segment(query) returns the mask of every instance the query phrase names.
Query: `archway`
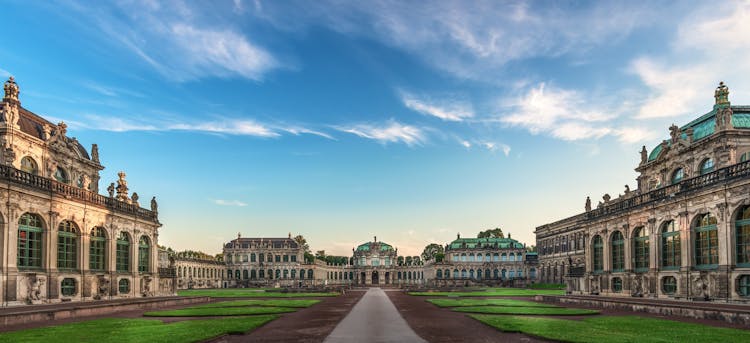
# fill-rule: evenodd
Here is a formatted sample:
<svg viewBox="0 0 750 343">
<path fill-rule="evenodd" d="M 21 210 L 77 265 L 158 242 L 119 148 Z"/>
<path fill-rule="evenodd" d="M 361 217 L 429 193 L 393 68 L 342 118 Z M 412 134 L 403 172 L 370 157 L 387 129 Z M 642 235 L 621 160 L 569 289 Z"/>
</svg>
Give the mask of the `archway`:
<svg viewBox="0 0 750 343">
<path fill-rule="evenodd" d="M 378 271 L 373 271 L 372 274 L 372 284 L 375 285 L 379 284 L 379 276 Z"/>
</svg>

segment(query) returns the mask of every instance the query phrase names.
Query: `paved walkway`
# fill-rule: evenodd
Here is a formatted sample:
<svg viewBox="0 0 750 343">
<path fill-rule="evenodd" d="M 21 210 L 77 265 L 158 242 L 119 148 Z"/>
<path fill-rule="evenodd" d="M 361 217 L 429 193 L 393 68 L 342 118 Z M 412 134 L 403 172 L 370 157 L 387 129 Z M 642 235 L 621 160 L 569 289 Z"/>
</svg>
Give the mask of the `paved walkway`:
<svg viewBox="0 0 750 343">
<path fill-rule="evenodd" d="M 359 343 L 392 342 L 417 342 L 421 343 L 426 342 L 416 334 L 399 313 L 391 301 L 381 288 L 371 288 L 367 292 L 346 317 L 340 322 L 326 339 L 324 343 L 355 342 Z"/>
</svg>

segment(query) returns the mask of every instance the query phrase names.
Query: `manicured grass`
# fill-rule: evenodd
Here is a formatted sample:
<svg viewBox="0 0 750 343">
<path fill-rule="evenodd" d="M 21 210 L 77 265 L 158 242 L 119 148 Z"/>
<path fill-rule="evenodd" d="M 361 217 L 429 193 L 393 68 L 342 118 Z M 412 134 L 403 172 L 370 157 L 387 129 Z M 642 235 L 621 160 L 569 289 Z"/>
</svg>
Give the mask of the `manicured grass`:
<svg viewBox="0 0 750 343">
<path fill-rule="evenodd" d="M 440 296 L 463 297 L 478 297 L 501 296 L 523 296 L 546 295 L 564 295 L 564 290 L 550 290 L 544 289 L 540 290 L 528 289 L 506 288 L 491 288 L 483 291 L 471 292 L 409 292 L 408 295 L 423 296 Z"/>
<path fill-rule="evenodd" d="M 537 284 L 533 284 L 529 285 L 529 288 L 534 289 L 546 289 L 565 290 L 567 285 L 563 284 L 551 283 L 535 283 Z"/>
<path fill-rule="evenodd" d="M 53 342 L 91 342 L 95 343 L 110 342 L 142 342 L 146 341 L 155 343 L 168 342 L 195 342 L 204 341 L 225 334 L 242 334 L 260 326 L 279 317 L 274 315 L 201 320 L 189 320 L 165 324 L 159 320 L 145 319 L 134 319 L 108 318 L 19 331 L 0 333 L 0 342 L 48 343 Z"/>
<path fill-rule="evenodd" d="M 632 316 L 611 316 L 587 318 L 583 320 L 571 320 L 537 317 L 499 316 L 485 315 L 470 315 L 474 318 L 486 324 L 507 332 L 520 332 L 549 339 L 570 342 L 702 342 L 750 342 L 750 331 L 726 328 L 721 328 L 698 324 L 651 318 Z"/>
<path fill-rule="evenodd" d="M 559 307 L 554 305 L 521 300 L 505 299 L 427 299 L 427 301 L 441 307 L 452 307 L 475 306 L 491 306 L 493 305 L 498 306 L 521 307 L 531 307 L 554 308 Z"/>
<path fill-rule="evenodd" d="M 600 312 L 595 310 L 564 308 L 559 307 L 555 308 L 543 307 L 517 307 L 495 306 L 468 306 L 466 307 L 457 307 L 452 309 L 453 311 L 462 312 L 493 314 L 503 314 L 526 315 L 590 315 L 597 314 Z"/>
<path fill-rule="evenodd" d="M 178 296 L 207 296 L 220 298 L 223 297 L 258 297 L 281 298 L 317 297 L 337 296 L 339 293 L 332 292 L 324 293 L 320 292 L 316 293 L 293 293 L 271 292 L 267 292 L 256 289 L 202 289 L 200 290 L 195 289 L 191 290 L 184 290 L 178 291 Z"/>
<path fill-rule="evenodd" d="M 282 307 L 303 308 L 308 307 L 320 302 L 320 300 L 298 299 L 291 300 L 283 299 L 272 299 L 270 300 L 239 300 L 218 302 L 189 307 L 189 309 L 204 308 L 240 307 L 247 306 L 261 306 Z"/>
<path fill-rule="evenodd" d="M 190 317 L 213 316 L 237 316 L 246 315 L 269 314 L 292 312 L 297 310 L 293 308 L 277 307 L 269 307 L 259 306 L 257 307 L 234 307 L 212 308 L 191 308 L 172 310 L 148 312 L 144 313 L 144 316 L 151 317 Z"/>
</svg>

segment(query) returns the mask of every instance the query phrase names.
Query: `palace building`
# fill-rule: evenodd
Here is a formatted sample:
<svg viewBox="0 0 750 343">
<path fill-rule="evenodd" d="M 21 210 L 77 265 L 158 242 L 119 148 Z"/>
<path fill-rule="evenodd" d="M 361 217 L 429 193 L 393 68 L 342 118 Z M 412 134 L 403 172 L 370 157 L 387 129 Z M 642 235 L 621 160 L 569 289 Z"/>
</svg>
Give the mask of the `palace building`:
<svg viewBox="0 0 750 343">
<path fill-rule="evenodd" d="M 535 253 L 527 253 L 524 245 L 510 238 L 459 238 L 447 245 L 445 259 L 438 261 L 422 261 L 419 256 L 398 256 L 398 249 L 375 238 L 352 249 L 352 256 L 343 264 L 328 264 L 320 260 L 304 261 L 304 252 L 292 238 L 290 233 L 288 238 L 238 238 L 224 245 L 224 256 L 227 272 L 223 287 L 254 287 L 266 286 L 289 287 L 304 287 L 334 285 L 370 286 L 375 285 L 393 286 L 414 285 L 445 286 L 461 286 L 478 284 L 523 286 L 530 282 L 535 282 L 537 275 L 537 257 Z"/>
<path fill-rule="evenodd" d="M 535 229 L 542 282 L 566 282 L 569 291 L 575 294 L 589 294 L 745 302 L 750 301 L 750 160 L 750 106 L 732 106 L 728 100 L 729 90 L 722 82 L 715 91 L 715 103 L 712 110 L 681 127 L 670 126 L 670 138 L 663 141 L 649 151 L 643 146 L 640 162 L 635 169 L 638 173 L 636 190 L 625 189 L 625 193 L 615 198 L 605 195 L 594 209 L 591 205 L 591 199 L 587 199 L 584 213 L 538 227 Z"/>
<path fill-rule="evenodd" d="M 223 287 L 222 281 L 226 276 L 225 262 L 221 259 L 203 254 L 195 253 L 182 252 L 176 253 L 172 256 L 174 267 L 176 273 L 177 289 L 214 288 L 219 288 Z"/>
<path fill-rule="evenodd" d="M 0 204 L 0 268 L 0 294 L 4 305 L 29 304 L 136 297 L 161 294 L 157 249 L 159 223 L 155 197 L 151 201 L 151 210 L 140 207 L 137 193 L 130 194 L 124 172 L 120 172 L 118 181 L 107 186 L 108 196 L 98 194 L 100 177 L 99 172 L 105 168 L 100 162 L 97 145 L 93 144 L 89 152 L 76 138 L 68 137 L 65 123 L 54 124 L 21 106 L 19 86 L 12 77 L 4 83 L 4 96 L 0 105 Z"/>
</svg>

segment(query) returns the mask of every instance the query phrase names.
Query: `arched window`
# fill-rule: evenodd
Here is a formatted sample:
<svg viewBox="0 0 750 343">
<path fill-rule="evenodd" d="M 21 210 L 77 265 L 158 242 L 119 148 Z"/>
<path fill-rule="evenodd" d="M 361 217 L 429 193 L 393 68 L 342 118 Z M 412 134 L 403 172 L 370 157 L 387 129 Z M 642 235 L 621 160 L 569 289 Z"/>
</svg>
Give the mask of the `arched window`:
<svg viewBox="0 0 750 343">
<path fill-rule="evenodd" d="M 296 279 L 297 273 L 296 275 L 297 271 L 294 269 L 292 269 L 291 272 L 291 276 L 289 276 L 293 279 Z"/>
<path fill-rule="evenodd" d="M 531 268 L 529 272 L 530 276 L 529 275 L 530 279 L 536 279 L 536 270 L 535 268 Z"/>
<path fill-rule="evenodd" d="M 35 175 L 38 175 L 38 167 L 36 161 L 32 158 L 28 156 L 26 156 L 21 159 L 21 170 L 28 173 Z"/>
<path fill-rule="evenodd" d="M 620 272 L 624 270 L 624 264 L 625 260 L 624 255 L 624 239 L 622 233 L 619 231 L 615 231 L 612 236 L 611 241 L 612 253 L 611 251 L 612 272 Z"/>
<path fill-rule="evenodd" d="M 681 168 L 679 168 L 674 171 L 673 172 L 671 178 L 671 184 L 675 184 L 680 182 L 683 179 L 684 175 L 684 170 Z"/>
<path fill-rule="evenodd" d="M 703 175 L 712 172 L 714 169 L 714 160 L 711 158 L 706 158 L 701 162 L 700 167 L 700 175 Z"/>
<path fill-rule="evenodd" d="M 248 270 L 243 270 L 242 273 L 242 278 L 246 280 L 247 279 L 249 279 L 249 274 Z"/>
<path fill-rule="evenodd" d="M 54 174 L 54 178 L 59 182 L 64 183 L 69 183 L 69 179 L 67 173 L 62 167 L 58 166 Z"/>
<path fill-rule="evenodd" d="M 512 279 L 515 278 L 515 272 L 512 268 L 510 271 L 509 269 L 508 277 Z"/>
<path fill-rule="evenodd" d="M 717 220 L 709 213 L 699 215 L 695 222 L 694 234 L 695 240 L 695 261 L 697 267 L 708 268 L 716 267 L 718 263 L 718 243 Z"/>
<path fill-rule="evenodd" d="M 636 272 L 647 272 L 649 268 L 649 233 L 647 227 L 638 227 L 634 232 L 634 249 L 635 265 L 634 267 Z"/>
<path fill-rule="evenodd" d="M 501 277 L 503 280 L 506 279 L 507 273 L 506 269 L 502 269 L 501 272 Z"/>
<path fill-rule="evenodd" d="M 676 269 L 681 266 L 681 253 L 680 232 L 675 228 L 675 224 L 673 220 L 670 220 L 661 225 L 661 244 L 662 256 L 661 260 L 663 269 Z"/>
<path fill-rule="evenodd" d="M 460 255 L 461 259 L 462 262 L 466 262 L 467 261 L 467 257 L 465 253 L 463 253 Z"/>
<path fill-rule="evenodd" d="M 280 269 L 276 269 L 275 273 L 275 277 L 273 278 L 277 279 L 280 279 L 281 277 L 281 271 Z"/>
<path fill-rule="evenodd" d="M 257 271 L 255 270 L 251 270 L 250 273 L 250 279 L 256 279 L 257 277 Z"/>
<path fill-rule="evenodd" d="M 313 279 L 313 269 L 309 269 L 308 272 L 308 279 Z"/>
<path fill-rule="evenodd" d="M 616 277 L 612 279 L 612 291 L 616 293 L 622 292 L 622 278 L 618 277 Z"/>
<path fill-rule="evenodd" d="M 461 278 L 465 278 L 469 275 L 467 275 L 467 271 L 466 269 L 462 269 L 461 272 Z"/>
<path fill-rule="evenodd" d="M 118 283 L 118 289 L 120 294 L 127 294 L 130 290 L 129 280 L 122 278 L 124 279 L 120 279 Z"/>
<path fill-rule="evenodd" d="M 458 279 L 459 277 L 459 271 L 458 269 L 454 269 L 453 273 L 453 277 L 454 279 Z"/>
<path fill-rule="evenodd" d="M 485 278 L 487 279 L 491 279 L 491 273 L 490 269 L 485 269 Z"/>
<path fill-rule="evenodd" d="M 265 271 L 261 269 L 259 270 L 258 271 L 258 278 L 260 279 L 264 279 L 265 277 Z"/>
<path fill-rule="evenodd" d="M 72 270 L 77 268 L 78 227 L 72 221 L 62 221 L 58 227 L 58 241 L 57 264 L 58 269 Z"/>
<path fill-rule="evenodd" d="M 500 278 L 499 271 L 498 269 L 494 269 L 493 273 L 493 277 L 494 279 L 498 279 Z"/>
<path fill-rule="evenodd" d="M 90 262 L 89 266 L 90 270 L 100 271 L 105 269 L 106 247 L 106 232 L 104 228 L 100 227 L 94 227 L 90 233 L 90 243 L 89 256 Z"/>
<path fill-rule="evenodd" d="M 501 256 L 501 261 L 507 261 L 507 255 L 506 253 L 502 253 Z"/>
<path fill-rule="evenodd" d="M 739 159 L 740 162 L 744 162 L 748 161 L 748 160 L 750 156 L 750 152 L 746 152 L 742 154 Z"/>
<path fill-rule="evenodd" d="M 42 268 L 42 244 L 43 230 L 41 217 L 37 215 L 28 213 L 24 213 L 19 220 L 18 237 L 17 262 L 18 268 Z"/>
<path fill-rule="evenodd" d="M 485 256 L 485 260 L 486 262 L 490 262 L 491 260 L 491 255 L 490 253 L 486 253 Z"/>
<path fill-rule="evenodd" d="M 305 279 L 305 271 L 304 269 L 300 269 L 299 273 L 300 277 L 300 279 Z"/>
<path fill-rule="evenodd" d="M 745 267 L 750 267 L 750 206 L 744 206 L 739 211 L 735 223 L 736 247 L 736 262 L 738 266 Z"/>
<path fill-rule="evenodd" d="M 482 273 L 483 273 L 482 269 L 478 269 L 476 272 L 476 275 L 477 279 L 482 279 Z M 479 256 L 481 256 L 480 254 Z"/>
<path fill-rule="evenodd" d="M 228 277 L 226 278 L 231 279 L 233 276 L 233 274 L 231 269 L 228 269 L 227 272 Z"/>
<path fill-rule="evenodd" d="M 468 260 L 469 262 L 473 262 L 475 261 L 475 257 L 474 253 L 470 253 L 468 256 Z"/>
<path fill-rule="evenodd" d="M 497 261 L 501 260 L 499 259 L 499 255 L 498 253 L 494 253 L 493 256 L 493 261 L 497 262 Z"/>
<path fill-rule="evenodd" d="M 130 269 L 130 240 L 129 235 L 125 232 L 120 232 L 120 234 L 117 238 L 116 243 L 116 270 L 119 272 L 128 272 Z"/>
<path fill-rule="evenodd" d="M 601 273 L 603 270 L 603 241 L 600 235 L 596 235 L 593 240 L 593 269 L 595 273 Z"/>
<path fill-rule="evenodd" d="M 476 255 L 476 261 L 478 262 L 482 262 L 483 260 L 483 255 L 480 253 Z"/>
<path fill-rule="evenodd" d="M 662 279 L 662 291 L 663 293 L 668 295 L 672 295 L 676 292 L 677 286 L 676 278 L 672 276 L 667 276 L 663 278 Z"/>
<path fill-rule="evenodd" d="M 150 259 L 150 245 L 148 237 L 144 236 L 141 236 L 138 247 L 138 272 L 145 273 L 150 271 L 149 265 Z"/>
<path fill-rule="evenodd" d="M 444 278 L 448 279 L 449 277 L 450 279 L 450 271 L 449 269 L 445 269 L 444 272 Z"/>
</svg>

